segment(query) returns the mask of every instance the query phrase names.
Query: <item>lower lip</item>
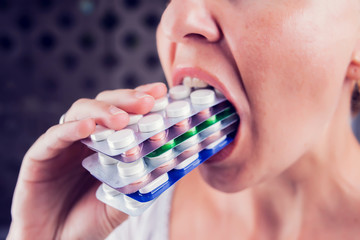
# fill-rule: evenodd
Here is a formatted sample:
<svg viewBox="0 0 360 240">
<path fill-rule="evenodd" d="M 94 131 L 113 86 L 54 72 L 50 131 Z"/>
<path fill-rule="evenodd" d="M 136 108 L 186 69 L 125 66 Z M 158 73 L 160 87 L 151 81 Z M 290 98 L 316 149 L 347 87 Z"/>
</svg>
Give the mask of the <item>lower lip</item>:
<svg viewBox="0 0 360 240">
<path fill-rule="evenodd" d="M 234 141 L 232 142 L 224 148 L 214 155 L 204 162 L 203 164 L 210 165 L 214 165 L 222 162 L 226 160 L 232 153 L 234 149 L 237 144 L 235 143 L 238 141 L 239 133 L 239 128 L 238 128 Z M 240 128 L 240 125 L 239 126 Z"/>
</svg>

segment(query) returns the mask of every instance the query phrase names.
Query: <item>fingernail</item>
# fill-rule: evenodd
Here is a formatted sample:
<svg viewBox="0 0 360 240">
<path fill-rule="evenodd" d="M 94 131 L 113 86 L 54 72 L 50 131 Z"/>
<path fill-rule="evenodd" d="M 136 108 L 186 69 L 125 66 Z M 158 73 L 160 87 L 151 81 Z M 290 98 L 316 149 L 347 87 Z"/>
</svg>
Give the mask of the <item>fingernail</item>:
<svg viewBox="0 0 360 240">
<path fill-rule="evenodd" d="M 136 92 L 135 95 L 136 98 L 141 99 L 147 97 L 152 97 L 152 96 L 142 92 Z"/>
<path fill-rule="evenodd" d="M 116 114 L 126 113 L 126 112 L 114 106 L 110 106 L 109 111 L 112 115 L 118 115 Z"/>
<path fill-rule="evenodd" d="M 135 90 L 144 92 L 148 90 L 152 87 L 153 84 L 144 84 L 146 85 L 142 85 L 135 88 Z"/>
</svg>

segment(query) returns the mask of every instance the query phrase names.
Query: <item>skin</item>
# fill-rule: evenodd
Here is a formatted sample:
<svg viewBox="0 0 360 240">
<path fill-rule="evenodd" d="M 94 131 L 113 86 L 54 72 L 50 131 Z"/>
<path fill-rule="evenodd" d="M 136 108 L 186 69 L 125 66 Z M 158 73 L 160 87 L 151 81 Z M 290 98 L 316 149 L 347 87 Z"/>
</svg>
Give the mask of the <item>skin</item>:
<svg viewBox="0 0 360 240">
<path fill-rule="evenodd" d="M 128 115 L 125 111 L 140 114 L 144 114 L 150 111 L 154 104 L 154 100 L 165 95 L 167 90 L 165 85 L 161 83 L 156 83 L 138 87 L 134 90 L 125 89 L 101 92 L 95 99 L 81 99 L 74 103 L 66 114 L 65 124 L 57 125 L 51 128 L 38 139 L 29 150 L 24 157 L 14 195 L 12 207 L 12 222 L 8 239 L 104 239 L 114 228 L 127 219 L 127 215 L 102 203 L 95 198 L 95 191 L 100 184 L 81 167 L 81 161 L 92 152 L 77 141 L 90 135 L 95 130 L 95 123 L 104 125 L 113 129 L 118 130 L 126 126 L 128 121 Z"/>
<path fill-rule="evenodd" d="M 355 81 L 360 79 L 360 2 L 356 0 L 299 0 L 252 1 L 198 0 L 172 0 L 165 12 L 157 32 L 159 54 L 169 85 L 173 85 L 173 72 L 180 67 L 196 67 L 210 73 L 224 86 L 227 96 L 232 99 L 241 119 L 241 123 L 235 143 L 221 152 L 217 157 L 226 160 L 203 165 L 180 181 L 175 190 L 170 222 L 170 239 L 356 239 L 360 234 L 360 207 L 359 170 L 360 148 L 350 129 L 350 100 Z M 117 90 L 100 93 L 95 100 L 85 99 L 77 101 L 66 114 L 65 124 L 54 126 L 38 139 L 25 155 L 16 188 L 12 208 L 13 221 L 8 239 L 33 239 L 43 235 L 45 239 L 102 239 L 128 216 L 97 201 L 94 193 L 98 184 L 81 167 L 81 160 L 91 153 L 77 141 L 92 134 L 96 123 L 115 129 L 122 129 L 127 123 L 128 117 L 124 110 L 136 113 L 147 113 L 154 104 L 154 99 L 163 96 L 167 90 L 163 84 L 150 84 L 131 90 Z"/>
<path fill-rule="evenodd" d="M 359 79 L 359 25 L 360 1 L 327 1 L 323 0 L 297 1 L 207 1 L 175 1 L 171 2 L 163 16 L 157 33 L 159 53 L 165 73 L 171 86 L 173 72 L 182 67 L 199 68 L 214 75 L 227 91 L 225 95 L 232 98 L 240 116 L 241 123 L 236 140 L 232 147 L 223 150 L 218 157 L 226 160 L 212 164 L 204 164 L 198 168 L 203 178 L 212 188 L 201 187 L 194 199 L 206 199 L 215 205 L 200 207 L 207 204 L 202 201 L 197 204 L 185 200 L 194 191 L 189 191 L 191 183 L 202 181 L 197 175 L 191 180 L 181 182 L 176 190 L 172 215 L 171 239 L 183 239 L 195 236 L 199 239 L 217 239 L 226 235 L 230 239 L 236 236 L 257 239 L 337 239 L 341 238 L 354 239 L 359 235 L 360 190 L 358 186 L 360 175 L 358 171 L 360 153 L 358 144 L 350 129 L 350 100 L 355 80 Z M 220 229 L 218 219 L 225 218 L 228 222 L 247 223 L 245 228 L 229 224 Z M 225 195 L 221 192 L 232 193 L 251 188 L 239 194 Z M 193 212 L 196 217 L 189 219 L 186 212 Z M 235 206 L 243 204 L 252 208 L 244 209 Z M 190 226 L 187 231 L 181 231 L 183 225 Z M 219 229 L 210 233 L 206 228 Z"/>
</svg>

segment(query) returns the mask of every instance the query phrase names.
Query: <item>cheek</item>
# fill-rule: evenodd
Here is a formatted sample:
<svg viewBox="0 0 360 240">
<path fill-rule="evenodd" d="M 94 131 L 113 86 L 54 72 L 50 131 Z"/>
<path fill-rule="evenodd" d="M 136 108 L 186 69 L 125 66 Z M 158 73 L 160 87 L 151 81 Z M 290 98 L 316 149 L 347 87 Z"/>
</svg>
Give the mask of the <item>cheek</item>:
<svg viewBox="0 0 360 240">
<path fill-rule="evenodd" d="M 276 12 L 276 16 L 269 12 L 260 12 L 259 16 L 253 15 L 247 21 L 244 28 L 248 30 L 237 40 L 242 45 L 237 53 L 236 58 L 248 98 L 252 116 L 256 119 L 263 117 L 276 115 L 276 119 L 269 119 L 272 124 L 283 118 L 294 123 L 304 124 L 309 120 L 327 119 L 335 109 L 339 100 L 346 69 L 347 59 L 350 52 L 343 48 L 339 47 L 339 43 L 343 41 L 343 33 L 339 32 L 343 25 L 337 22 L 326 22 L 327 16 L 317 17 L 310 12 L 293 12 L 290 17 L 288 13 Z M 337 34 L 334 34 L 333 28 L 337 29 Z M 308 19 L 313 19 L 310 23 Z"/>
<path fill-rule="evenodd" d="M 354 45 L 354 36 L 347 38 L 349 32 L 354 33 L 355 29 L 349 30 L 350 20 L 338 21 L 336 17 L 330 21 L 330 16 L 321 14 L 321 10 L 316 8 L 306 11 L 290 13 L 286 12 L 276 12 L 276 15 L 266 11 L 244 16 L 242 29 L 231 44 L 235 54 L 235 59 L 241 75 L 249 106 L 249 139 L 253 152 L 248 155 L 248 159 L 257 160 L 256 168 L 275 173 L 279 172 L 295 161 L 313 146 L 325 130 L 338 106 L 343 92 L 344 78 L 351 50 Z M 317 10 L 320 16 L 315 15 Z M 308 19 L 312 19 L 311 23 Z"/>
<path fill-rule="evenodd" d="M 160 23 L 157 29 L 156 35 L 158 55 L 166 78 L 170 87 L 171 87 L 172 84 L 170 80 L 171 78 L 171 64 L 173 63 L 174 59 L 175 46 L 171 42 L 165 35 L 162 29 L 162 23 Z"/>
</svg>

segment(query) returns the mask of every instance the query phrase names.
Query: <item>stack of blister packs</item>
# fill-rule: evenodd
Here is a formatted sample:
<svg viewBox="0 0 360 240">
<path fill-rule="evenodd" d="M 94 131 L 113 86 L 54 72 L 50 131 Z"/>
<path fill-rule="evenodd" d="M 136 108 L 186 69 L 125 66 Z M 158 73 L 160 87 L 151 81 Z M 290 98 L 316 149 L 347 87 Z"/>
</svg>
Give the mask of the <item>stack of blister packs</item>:
<svg viewBox="0 0 360 240">
<path fill-rule="evenodd" d="M 193 90 L 181 84 L 170 89 L 168 96 L 157 100 L 151 112 L 145 115 L 130 115 L 129 125 L 120 131 L 116 131 L 97 125 L 94 134 L 81 142 L 97 152 L 83 160 L 83 166 L 95 177 L 103 183 L 97 191 L 96 195 L 99 200 L 132 216 L 139 215 L 149 207 L 159 195 L 192 170 L 233 141 L 240 120 L 234 109 L 221 93 L 210 88 Z"/>
</svg>

